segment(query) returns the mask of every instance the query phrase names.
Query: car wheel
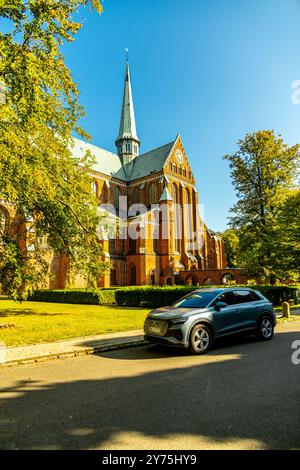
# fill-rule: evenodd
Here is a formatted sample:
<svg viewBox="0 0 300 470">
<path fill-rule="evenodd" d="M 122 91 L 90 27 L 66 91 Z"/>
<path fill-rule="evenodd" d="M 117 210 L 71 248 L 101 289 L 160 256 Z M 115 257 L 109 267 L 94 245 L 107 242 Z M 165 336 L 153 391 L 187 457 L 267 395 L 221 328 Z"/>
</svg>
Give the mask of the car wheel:
<svg viewBox="0 0 300 470">
<path fill-rule="evenodd" d="M 260 340 L 267 341 L 272 339 L 274 332 L 274 325 L 272 321 L 268 316 L 265 316 L 261 318 L 259 322 L 257 335 L 256 335 Z"/>
<path fill-rule="evenodd" d="M 213 341 L 212 333 L 209 327 L 203 324 L 198 324 L 194 326 L 190 335 L 189 348 L 190 352 L 197 354 L 204 354 L 208 352 L 212 345 L 212 339 Z"/>
</svg>

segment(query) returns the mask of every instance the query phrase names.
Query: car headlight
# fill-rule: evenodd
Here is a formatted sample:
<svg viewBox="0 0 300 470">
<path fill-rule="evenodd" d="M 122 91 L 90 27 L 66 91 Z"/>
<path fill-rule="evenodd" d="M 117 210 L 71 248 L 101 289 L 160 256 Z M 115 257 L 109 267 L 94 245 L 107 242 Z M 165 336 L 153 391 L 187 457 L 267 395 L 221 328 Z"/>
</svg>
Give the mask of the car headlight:
<svg viewBox="0 0 300 470">
<path fill-rule="evenodd" d="M 184 318 L 180 318 L 172 320 L 171 319 L 171 323 L 172 325 L 177 324 L 175 325 L 179 324 L 182 324 L 186 322 L 188 318 L 189 317 L 182 317 Z"/>
</svg>

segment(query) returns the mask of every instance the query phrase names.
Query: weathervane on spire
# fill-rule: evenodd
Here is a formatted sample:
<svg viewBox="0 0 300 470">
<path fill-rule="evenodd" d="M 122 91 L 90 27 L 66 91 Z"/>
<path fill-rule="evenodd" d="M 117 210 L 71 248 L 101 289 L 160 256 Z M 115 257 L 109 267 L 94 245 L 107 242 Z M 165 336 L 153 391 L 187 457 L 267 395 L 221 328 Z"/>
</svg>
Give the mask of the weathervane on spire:
<svg viewBox="0 0 300 470">
<path fill-rule="evenodd" d="M 127 48 L 125 48 L 126 54 L 126 60 L 128 63 L 129 57 L 129 49 Z"/>
</svg>

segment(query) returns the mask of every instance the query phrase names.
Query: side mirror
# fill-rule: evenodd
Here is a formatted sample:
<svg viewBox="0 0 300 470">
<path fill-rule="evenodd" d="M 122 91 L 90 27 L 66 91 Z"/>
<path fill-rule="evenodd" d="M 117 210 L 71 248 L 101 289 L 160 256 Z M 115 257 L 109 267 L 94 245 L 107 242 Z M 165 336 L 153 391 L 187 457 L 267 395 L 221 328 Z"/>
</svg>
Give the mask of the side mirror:
<svg viewBox="0 0 300 470">
<path fill-rule="evenodd" d="M 227 304 L 224 302 L 217 302 L 215 306 L 215 308 L 218 312 L 219 311 L 222 309 L 227 307 Z"/>
</svg>

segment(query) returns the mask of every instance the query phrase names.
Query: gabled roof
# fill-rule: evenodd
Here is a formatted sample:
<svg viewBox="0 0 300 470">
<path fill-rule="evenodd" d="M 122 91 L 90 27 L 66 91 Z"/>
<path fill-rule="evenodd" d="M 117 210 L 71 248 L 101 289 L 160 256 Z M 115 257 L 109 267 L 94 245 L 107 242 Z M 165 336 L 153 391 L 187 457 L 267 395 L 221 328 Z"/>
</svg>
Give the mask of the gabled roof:
<svg viewBox="0 0 300 470">
<path fill-rule="evenodd" d="M 89 143 L 83 141 L 73 137 L 74 147 L 72 148 L 72 152 L 75 157 L 83 157 L 88 149 L 95 158 L 96 162 L 97 163 L 93 166 L 93 170 L 104 174 L 121 180 L 126 181 L 126 176 L 120 159 L 118 155 L 112 153 L 98 147 Z"/>
<path fill-rule="evenodd" d="M 134 161 L 132 171 L 130 175 L 130 181 L 132 181 L 149 175 L 152 173 L 156 173 L 161 172 L 165 164 L 174 145 L 175 141 L 170 143 L 158 148 L 143 154 L 135 158 Z"/>
<path fill-rule="evenodd" d="M 126 176 L 120 157 L 113 153 L 107 151 L 96 146 L 73 137 L 74 146 L 71 151 L 75 157 L 83 157 L 88 149 L 95 158 L 96 163 L 93 167 L 93 170 L 121 180 L 130 182 L 155 173 L 161 172 L 172 150 L 176 140 L 165 145 L 143 154 L 135 158 L 133 162 L 129 163 L 132 165 L 132 169 L 129 180 Z"/>
</svg>

